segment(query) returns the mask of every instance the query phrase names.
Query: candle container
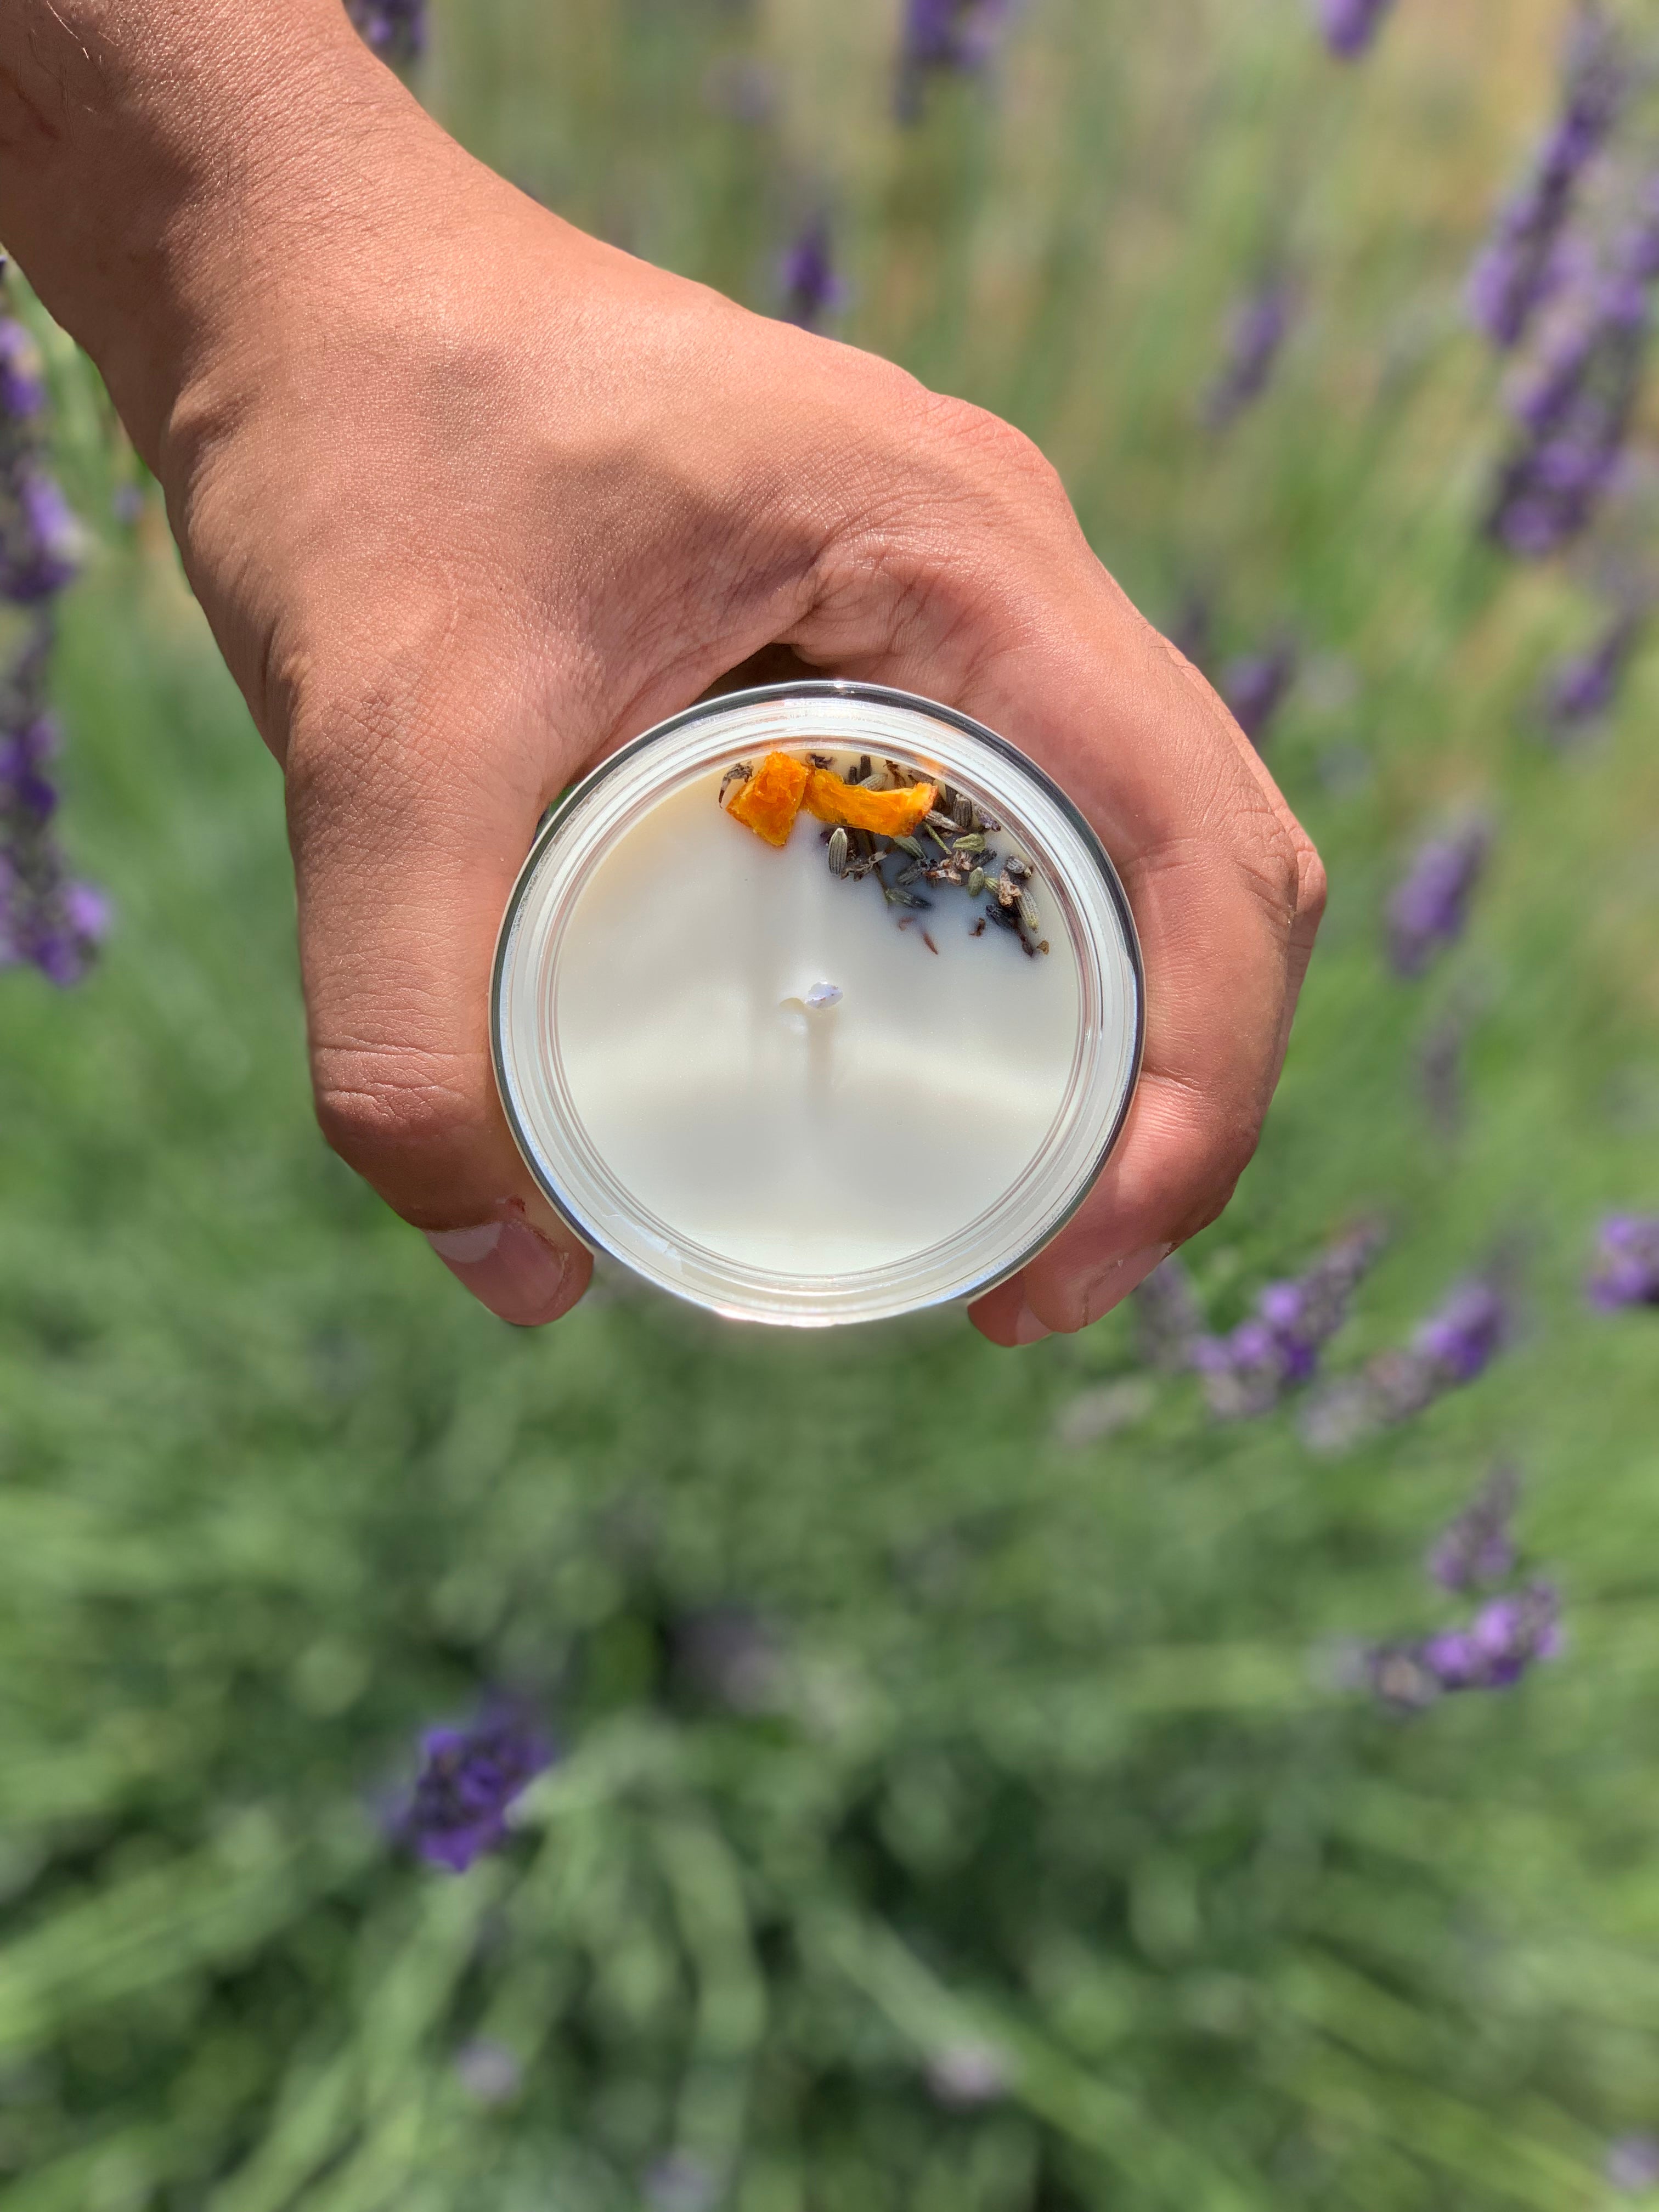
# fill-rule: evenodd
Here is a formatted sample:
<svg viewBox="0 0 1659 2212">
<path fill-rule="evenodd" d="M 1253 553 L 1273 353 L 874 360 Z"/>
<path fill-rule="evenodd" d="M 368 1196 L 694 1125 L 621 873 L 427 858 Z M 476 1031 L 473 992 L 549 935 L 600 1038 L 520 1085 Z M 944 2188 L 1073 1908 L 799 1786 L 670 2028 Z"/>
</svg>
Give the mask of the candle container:
<svg viewBox="0 0 1659 2212">
<path fill-rule="evenodd" d="M 491 1040 L 505 1114 L 535 1182 L 577 1234 L 664 1290 L 732 1319 L 809 1327 L 872 1320 L 978 1296 L 1024 1266 L 1071 1218 L 1121 1131 L 1139 1066 L 1143 980 L 1133 921 L 1114 866 L 1089 824 L 1047 775 L 1008 742 L 964 715 L 919 697 L 860 684 L 825 679 L 741 692 L 705 702 L 627 744 L 563 796 L 544 822 L 511 896 L 496 951 Z M 802 795 L 776 816 L 774 791 Z"/>
</svg>

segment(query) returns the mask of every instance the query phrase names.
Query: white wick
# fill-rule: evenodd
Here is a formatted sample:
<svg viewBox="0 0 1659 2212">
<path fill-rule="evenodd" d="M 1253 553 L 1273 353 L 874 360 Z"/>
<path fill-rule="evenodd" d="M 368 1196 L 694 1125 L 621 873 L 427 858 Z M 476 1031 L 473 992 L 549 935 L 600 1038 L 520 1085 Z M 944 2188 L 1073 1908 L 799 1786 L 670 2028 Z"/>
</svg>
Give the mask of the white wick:
<svg viewBox="0 0 1659 2212">
<path fill-rule="evenodd" d="M 819 1010 L 832 1007 L 840 1001 L 843 994 L 840 986 L 832 982 L 821 981 L 813 984 L 805 995 L 805 1005 L 810 1010 Z"/>
</svg>

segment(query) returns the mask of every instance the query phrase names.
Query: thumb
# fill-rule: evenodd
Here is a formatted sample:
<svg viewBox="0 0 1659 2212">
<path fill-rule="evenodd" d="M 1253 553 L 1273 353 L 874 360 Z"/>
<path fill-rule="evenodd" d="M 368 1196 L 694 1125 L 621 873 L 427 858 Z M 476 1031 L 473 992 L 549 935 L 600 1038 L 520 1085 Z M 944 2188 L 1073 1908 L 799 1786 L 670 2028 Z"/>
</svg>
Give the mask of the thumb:
<svg viewBox="0 0 1659 2212">
<path fill-rule="evenodd" d="M 481 684 L 462 711 L 453 680 L 436 695 L 418 685 L 381 684 L 362 704 L 337 694 L 307 706 L 293 724 L 285 761 L 311 1068 L 319 1121 L 330 1144 L 402 1216 L 424 1232 L 437 1255 L 472 1294 L 503 1320 L 526 1326 L 554 1319 L 579 1300 L 591 1275 L 591 1256 L 538 1191 L 509 1133 L 495 1090 L 489 1031 L 490 975 L 497 927 L 544 802 L 537 767 L 545 744 L 504 743 L 507 720 L 488 717 Z"/>
</svg>

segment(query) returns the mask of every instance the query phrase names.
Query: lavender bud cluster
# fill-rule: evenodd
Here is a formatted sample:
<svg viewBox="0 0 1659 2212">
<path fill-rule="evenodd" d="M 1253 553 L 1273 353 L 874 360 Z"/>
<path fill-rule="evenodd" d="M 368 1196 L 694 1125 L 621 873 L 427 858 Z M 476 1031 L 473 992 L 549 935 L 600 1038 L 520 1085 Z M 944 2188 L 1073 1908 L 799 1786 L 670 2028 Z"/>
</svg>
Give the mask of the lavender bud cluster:
<svg viewBox="0 0 1659 2212">
<path fill-rule="evenodd" d="M 1358 1375 L 1344 1378 L 1310 1403 L 1303 1425 L 1305 1439 L 1316 1450 L 1340 1451 L 1382 1427 L 1420 1413 L 1442 1395 L 1477 1380 L 1507 1342 L 1512 1328 L 1509 1300 L 1495 1279 L 1481 1275 L 1458 1285 L 1437 1312 L 1419 1328 L 1409 1346 L 1376 1356 Z"/>
<path fill-rule="evenodd" d="M 425 51 L 428 33 L 427 0 L 346 0 L 346 11 L 355 28 L 372 51 L 393 67 L 403 67 L 418 59 Z"/>
<path fill-rule="evenodd" d="M 1298 661 L 1295 647 L 1289 640 L 1280 638 L 1260 652 L 1236 659 L 1224 669 L 1218 688 L 1224 701 L 1243 732 L 1258 749 L 1293 682 Z"/>
<path fill-rule="evenodd" d="M 1408 978 L 1422 975 L 1439 951 L 1460 937 L 1466 922 L 1469 901 L 1483 869 L 1490 846 L 1491 832 L 1486 823 L 1474 820 L 1453 834 L 1432 839 L 1419 848 L 1407 872 L 1389 899 L 1386 916 L 1390 960 L 1397 974 Z"/>
<path fill-rule="evenodd" d="M 1500 1582 L 1513 1571 L 1516 1554 L 1511 1523 L 1519 1497 L 1519 1480 L 1513 1468 L 1503 1464 L 1494 1468 L 1472 1501 L 1432 1542 L 1425 1563 L 1430 1577 L 1444 1589 L 1462 1591 Z"/>
<path fill-rule="evenodd" d="M 1316 11 L 1325 44 L 1332 54 L 1344 60 L 1358 58 L 1370 47 L 1394 0 L 1316 0 Z"/>
<path fill-rule="evenodd" d="M 821 217 L 809 223 L 786 251 L 780 263 L 779 283 L 783 299 L 782 319 L 812 331 L 820 329 L 825 317 L 845 302 L 845 288 L 834 266 L 828 223 Z"/>
<path fill-rule="evenodd" d="M 1559 1595 L 1552 1585 L 1540 1582 L 1488 1601 L 1464 1626 L 1437 1632 L 1419 1639 L 1373 1647 L 1365 1656 L 1364 1672 L 1370 1686 L 1384 1703 L 1403 1711 L 1420 1711 L 1450 1692 L 1470 1690 L 1497 1690 L 1514 1686 L 1534 1663 L 1555 1656 L 1561 1648 Z"/>
<path fill-rule="evenodd" d="M 80 530 L 45 461 L 43 434 L 46 398 L 41 361 L 31 334 L 0 302 L 0 598 L 19 611 L 21 635 L 0 671 L 0 968 L 28 963 L 61 987 L 79 981 L 108 924 L 108 905 L 100 891 L 70 878 L 53 831 L 58 795 L 48 771 L 60 739 L 47 703 L 47 681 L 55 634 L 52 603 L 77 572 Z"/>
<path fill-rule="evenodd" d="M 920 119 L 927 80 L 939 74 L 973 75 L 985 69 L 994 58 L 1012 9 L 1012 0 L 906 0 L 899 57 L 896 106 L 899 120 L 908 123 Z"/>
<path fill-rule="evenodd" d="M 1621 678 L 1640 637 L 1645 623 L 1645 611 L 1626 607 L 1614 615 L 1597 640 L 1587 650 L 1561 660 L 1547 677 L 1540 702 L 1541 719 L 1547 733 L 1559 743 L 1566 743 L 1607 712 L 1616 696 Z"/>
<path fill-rule="evenodd" d="M 1560 111 L 1541 146 L 1526 182 L 1499 211 L 1490 238 L 1471 271 L 1468 296 L 1472 318 L 1494 344 L 1507 351 L 1517 345 L 1543 303 L 1559 288 L 1567 263 L 1566 232 L 1582 178 L 1612 130 L 1625 99 L 1626 71 L 1610 31 L 1597 9 L 1585 9 L 1576 21 L 1566 50 Z"/>
<path fill-rule="evenodd" d="M 1304 1275 L 1269 1284 L 1258 1296 L 1255 1313 L 1225 1336 L 1201 1335 L 1190 1345 L 1189 1363 L 1203 1376 L 1212 1408 L 1223 1418 L 1250 1417 L 1269 1412 L 1286 1394 L 1313 1379 L 1323 1346 L 1345 1321 L 1352 1294 L 1382 1241 L 1376 1227 L 1366 1224 L 1340 1237 Z"/>
<path fill-rule="evenodd" d="M 1212 429 L 1223 429 L 1265 390 L 1289 330 L 1295 300 L 1290 285 L 1281 279 L 1270 280 L 1239 303 L 1231 316 L 1223 365 L 1204 398 L 1202 417 Z"/>
<path fill-rule="evenodd" d="M 1649 290 L 1659 271 L 1659 175 L 1646 182 L 1636 215 L 1614 247 L 1611 268 L 1586 293 L 1539 369 L 1514 402 L 1520 434 L 1499 470 L 1486 520 L 1489 536 L 1522 557 L 1547 557 L 1583 534 L 1614 479 L 1638 400 L 1650 326 Z"/>
<path fill-rule="evenodd" d="M 553 1762 L 553 1747 L 529 1715 L 515 1706 L 495 1703 L 466 1727 L 440 1726 L 427 1731 L 421 1740 L 421 1763 L 410 1798 L 397 1823 L 398 1834 L 426 1861 L 460 1873 L 505 1839 L 507 1811 L 533 1778 Z"/>
<path fill-rule="evenodd" d="M 1591 1303 L 1602 1311 L 1612 1312 L 1638 1305 L 1659 1306 L 1659 1217 L 1624 1215 L 1611 1218 L 1602 1226 L 1596 1262 L 1585 1286 Z"/>
</svg>

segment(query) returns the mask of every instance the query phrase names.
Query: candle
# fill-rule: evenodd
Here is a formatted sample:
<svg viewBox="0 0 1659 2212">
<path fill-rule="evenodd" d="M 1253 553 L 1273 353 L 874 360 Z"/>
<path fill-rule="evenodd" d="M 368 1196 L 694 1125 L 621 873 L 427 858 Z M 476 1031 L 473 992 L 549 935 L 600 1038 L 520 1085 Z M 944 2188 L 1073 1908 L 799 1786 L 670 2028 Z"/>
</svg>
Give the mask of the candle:
<svg viewBox="0 0 1659 2212">
<path fill-rule="evenodd" d="M 497 953 L 492 1037 L 508 1121 L 538 1183 L 580 1235 L 664 1288 L 734 1317 L 810 1325 L 876 1317 L 975 1295 L 1014 1270 L 1056 1231 L 1086 1193 L 1123 1121 L 1138 1065 L 1142 1016 L 1139 955 L 1121 886 L 1092 832 L 1046 777 L 1000 738 L 941 707 L 873 687 L 823 681 L 709 701 L 627 745 L 564 798 L 544 827 L 512 897 Z"/>
</svg>

